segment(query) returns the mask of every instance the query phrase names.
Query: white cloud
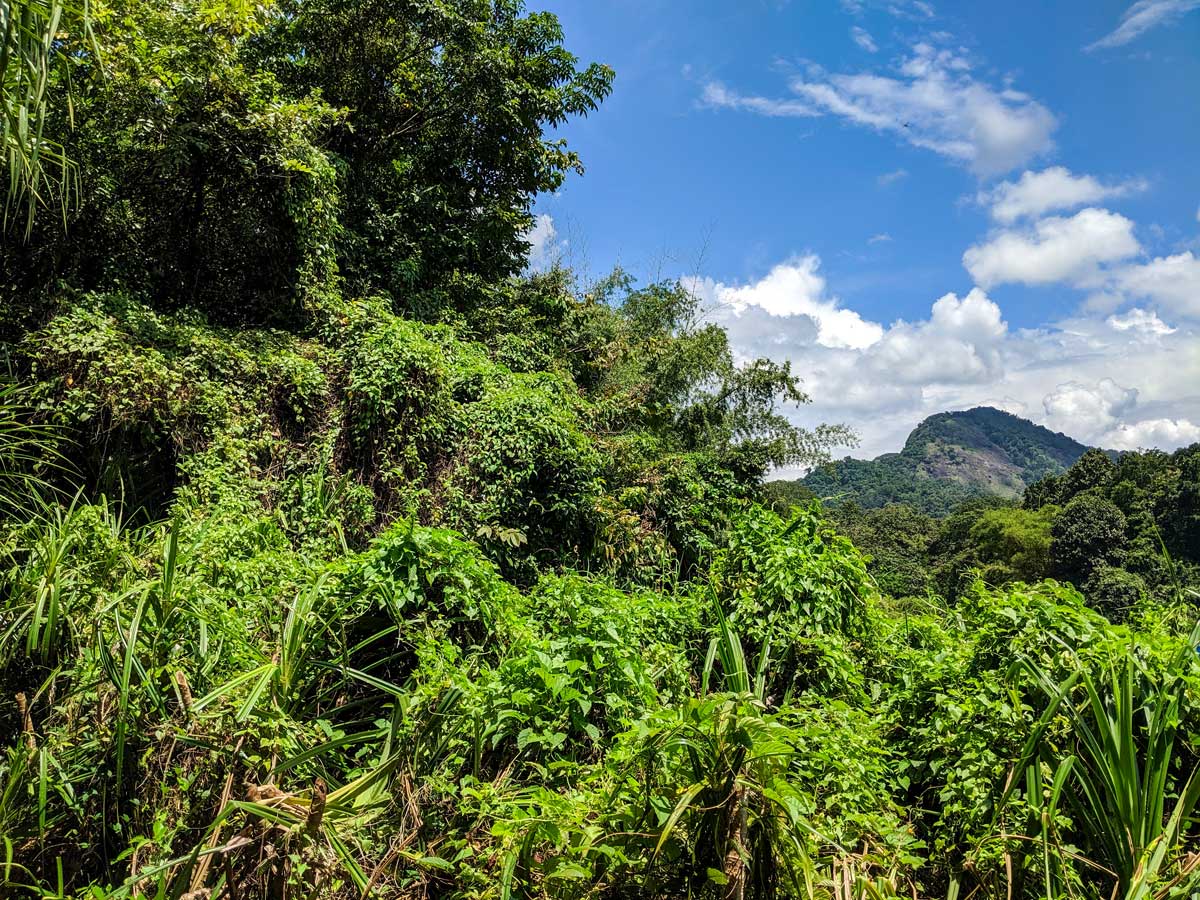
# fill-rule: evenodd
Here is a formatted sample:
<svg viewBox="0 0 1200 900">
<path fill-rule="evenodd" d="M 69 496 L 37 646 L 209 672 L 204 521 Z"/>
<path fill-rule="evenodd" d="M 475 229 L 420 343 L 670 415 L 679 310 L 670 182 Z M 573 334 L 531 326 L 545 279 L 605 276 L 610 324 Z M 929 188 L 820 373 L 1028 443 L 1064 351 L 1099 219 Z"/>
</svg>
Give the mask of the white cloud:
<svg viewBox="0 0 1200 900">
<path fill-rule="evenodd" d="M 860 48 L 870 53 L 876 53 L 879 49 L 869 32 L 859 26 L 853 26 L 850 33 L 853 40 Z"/>
<path fill-rule="evenodd" d="M 810 255 L 776 267 L 759 282 L 735 288 L 706 279 L 687 282 L 710 306 L 710 318 L 726 327 L 739 359 L 766 356 L 817 361 L 815 377 L 822 391 L 838 398 L 839 403 L 861 409 L 879 409 L 891 404 L 907 402 L 927 384 L 967 384 L 988 382 L 1002 368 L 999 348 L 1008 332 L 998 307 L 978 288 L 961 298 L 951 292 L 932 304 L 929 319 L 913 323 L 899 321 L 886 329 L 827 298 L 825 281 L 817 272 L 820 260 Z"/>
<path fill-rule="evenodd" d="M 868 5 L 875 7 L 882 7 L 887 13 L 898 18 L 919 19 L 930 19 L 935 17 L 936 13 L 934 7 L 924 0 L 894 0 L 890 2 L 883 0 L 840 0 L 840 4 L 844 11 L 854 16 L 860 16 L 864 14 Z"/>
<path fill-rule="evenodd" d="M 1110 378 L 1105 378 L 1092 385 L 1071 381 L 1058 385 L 1053 392 L 1046 395 L 1042 401 L 1046 416 L 1046 424 L 1053 429 L 1072 435 L 1085 435 L 1092 436 L 1109 430 L 1136 407 L 1138 400 L 1138 389 L 1123 387 Z"/>
<path fill-rule="evenodd" d="M 1147 420 L 1131 424 L 1123 424 L 1116 427 L 1109 432 L 1105 446 L 1116 450 L 1133 450 L 1151 448 L 1162 448 L 1171 449 L 1188 445 L 1200 441 L 1200 427 L 1187 419 L 1160 418 Z"/>
<path fill-rule="evenodd" d="M 883 332 L 881 325 L 863 319 L 858 313 L 841 307 L 837 298 L 826 295 L 826 280 L 819 273 L 820 259 L 811 254 L 775 266 L 764 278 L 752 284 L 733 286 L 707 279 L 686 279 L 688 287 L 723 313 L 716 318 L 739 317 L 748 312 L 761 311 L 774 318 L 802 318 L 808 320 L 801 328 L 815 328 L 815 342 L 824 347 L 862 349 L 878 341 Z M 776 324 L 775 331 L 780 331 L 783 326 Z"/>
<path fill-rule="evenodd" d="M 1105 322 L 1116 331 L 1125 332 L 1131 332 L 1152 339 L 1174 333 L 1177 329 L 1169 326 L 1154 313 L 1136 307 L 1131 309 L 1124 315 L 1110 315 Z"/>
<path fill-rule="evenodd" d="M 881 379 L 889 379 L 900 384 L 969 384 L 987 381 L 994 377 L 1002 364 L 998 348 L 1007 331 L 998 306 L 977 287 L 960 300 L 954 293 L 948 293 L 932 304 L 930 320 L 914 324 L 899 322 L 889 328 L 864 362 Z"/>
<path fill-rule="evenodd" d="M 1115 280 L 1117 288 L 1132 296 L 1148 298 L 1183 315 L 1194 318 L 1200 318 L 1200 260 L 1190 251 L 1171 256 L 1156 258 L 1147 263 L 1128 267 L 1116 273 Z"/>
<path fill-rule="evenodd" d="M 991 236 L 987 242 L 967 248 L 962 262 L 977 283 L 985 287 L 1006 283 L 1045 284 L 1063 281 L 1085 282 L 1099 278 L 1101 264 L 1117 262 L 1136 255 L 1141 249 L 1133 233 L 1133 223 L 1121 215 L 1099 208 L 1087 208 L 1068 218 L 1054 217 L 1039 220 L 1027 229 L 1001 231 Z"/>
<path fill-rule="evenodd" d="M 559 241 L 553 219 L 548 213 L 536 216 L 530 228 L 524 235 L 524 239 L 530 244 L 529 267 L 535 271 L 549 268 L 559 261 L 567 244 L 566 240 Z"/>
<path fill-rule="evenodd" d="M 907 177 L 909 173 L 903 167 L 889 172 L 881 174 L 877 177 L 877 182 L 880 186 L 887 187 Z M 1200 219 L 1200 211 L 1198 211 L 1198 219 Z"/>
<path fill-rule="evenodd" d="M 997 90 L 970 75 L 971 63 L 962 55 L 918 43 L 912 56 L 901 65 L 898 78 L 872 74 L 837 74 L 806 80 L 800 77 L 790 84 L 794 93 L 827 112 L 879 131 L 894 133 L 906 141 L 959 162 L 984 175 L 1002 173 L 1050 149 L 1056 119 L 1044 106 L 1026 95 L 1009 88 Z"/>
<path fill-rule="evenodd" d="M 1184 321 L 1168 324 L 1148 306 L 1086 313 L 1033 329 L 1010 329 L 1000 308 L 981 288 L 936 299 L 926 318 L 883 325 L 838 301 L 811 254 L 776 267 L 761 280 L 733 287 L 706 279 L 693 284 L 710 304 L 709 318 L 726 327 L 734 353 L 740 361 L 761 356 L 790 361 L 814 402 L 791 413 L 797 423 L 809 428 L 821 422 L 844 422 L 862 434 L 862 445 L 854 454 L 867 457 L 897 450 L 918 421 L 933 413 L 982 405 L 1001 406 L 1092 444 L 1108 447 L 1151 445 L 1168 450 L 1189 442 L 1191 424 L 1200 420 L 1200 329 Z"/>
<path fill-rule="evenodd" d="M 975 342 L 987 342 L 1003 337 L 1007 329 L 998 306 L 986 296 L 982 290 L 975 288 L 961 301 L 951 292 L 938 299 L 932 306 L 930 325 L 943 333 L 950 334 Z"/>
<path fill-rule="evenodd" d="M 873 245 L 879 243 L 891 242 L 893 239 L 891 235 L 887 233 L 878 233 L 868 238 L 868 244 Z"/>
<path fill-rule="evenodd" d="M 1034 285 L 1066 283 L 1093 291 L 1084 304 L 1087 310 L 1114 313 L 1108 320 L 1112 328 L 1148 337 L 1167 335 L 1173 331 L 1156 313 L 1135 307 L 1123 316 L 1114 314 L 1131 301 L 1140 300 L 1188 319 L 1200 319 L 1200 259 L 1191 250 L 1138 263 L 1131 259 L 1143 252 L 1128 218 L 1104 209 L 1089 207 L 1069 217 L 1047 217 L 1028 224 L 993 231 L 984 242 L 968 248 L 963 255 L 963 264 L 978 284 L 986 288 L 1007 283 Z M 1000 203 L 1011 198 L 1004 192 Z"/>
<path fill-rule="evenodd" d="M 742 95 L 730 89 L 721 83 L 713 81 L 706 84 L 702 96 L 702 104 L 712 108 L 724 108 L 750 112 L 770 117 L 813 117 L 821 115 L 820 111 L 808 104 L 794 99 L 775 99 L 758 96 Z"/>
<path fill-rule="evenodd" d="M 1090 175 L 1076 176 L 1064 167 L 1058 166 L 1045 169 L 1039 172 L 1025 171 L 1016 182 L 1008 181 L 977 195 L 978 202 L 990 206 L 992 217 L 1003 223 L 1011 223 L 1022 217 L 1037 217 L 1054 210 L 1065 210 L 1144 190 L 1148 185 L 1143 179 L 1129 179 L 1106 185 Z"/>
<path fill-rule="evenodd" d="M 1110 377 L 1089 385 L 1074 381 L 1060 385 L 1043 399 L 1047 426 L 1084 439 L 1098 446 L 1120 450 L 1155 448 L 1172 449 L 1200 441 L 1200 427 L 1185 418 L 1149 418 L 1130 421 L 1139 405 L 1139 390 L 1121 386 Z"/>
<path fill-rule="evenodd" d="M 798 76 L 789 85 L 795 97 L 785 100 L 742 95 L 716 82 L 706 85 L 703 101 L 710 106 L 740 109 L 770 116 L 807 116 L 830 114 L 879 131 L 890 133 L 914 145 L 934 151 L 983 175 L 999 175 L 1053 148 L 1051 136 L 1057 124 L 1054 115 L 1039 102 L 1009 86 L 997 88 L 973 77 L 971 63 L 964 55 L 919 42 L 894 76 L 871 74 L 826 74 L 817 70 L 807 78 Z"/>
<path fill-rule="evenodd" d="M 1112 32 L 1086 47 L 1088 51 L 1121 46 L 1128 43 L 1150 29 L 1170 22 L 1195 9 L 1200 8 L 1200 0 L 1138 0 L 1124 12 L 1118 25 Z"/>
</svg>

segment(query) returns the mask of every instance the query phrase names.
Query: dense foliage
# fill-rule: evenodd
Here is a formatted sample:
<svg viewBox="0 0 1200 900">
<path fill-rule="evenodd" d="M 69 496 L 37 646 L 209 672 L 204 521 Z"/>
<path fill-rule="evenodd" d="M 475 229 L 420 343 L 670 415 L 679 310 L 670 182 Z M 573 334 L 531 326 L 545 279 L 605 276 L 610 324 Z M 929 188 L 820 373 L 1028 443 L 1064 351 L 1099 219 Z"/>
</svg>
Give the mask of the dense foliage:
<svg viewBox="0 0 1200 900">
<path fill-rule="evenodd" d="M 56 183 L 46 171 L 11 182 L 10 200 L 37 214 L 11 225 L 2 246 L 0 440 L 0 894 L 36 898 L 612 898 L 1185 897 L 1195 890 L 1200 708 L 1200 633 L 1193 632 L 1199 453 L 1086 456 L 1061 477 L 1038 483 L 1022 508 L 977 502 L 940 522 L 897 505 L 870 511 L 767 499 L 761 480 L 773 466 L 821 463 L 844 429 L 796 430 L 785 407 L 807 399 L 791 370 L 766 359 L 741 363 L 680 284 L 638 286 L 622 273 L 584 287 L 565 271 L 523 272 L 531 203 L 580 163 L 548 130 L 601 102 L 613 73 L 575 62 L 554 18 L 509 1 L 182 3 L 108 0 L 46 32 L 46 97 L 5 97 L 33 109 L 79 180 L 64 223 L 29 186 Z"/>
<path fill-rule="evenodd" d="M 901 503 L 865 510 L 850 502 L 830 507 L 827 515 L 871 557 L 871 570 L 881 587 L 896 596 L 936 593 L 953 601 L 979 577 L 994 585 L 1053 578 L 1076 585 L 1095 607 L 1117 622 L 1151 596 L 1164 600 L 1200 583 L 1200 545 L 1196 543 L 1200 489 L 1200 445 L 1172 452 L 1150 451 L 1123 453 L 1115 461 L 1102 451 L 1087 451 L 1069 470 L 1031 485 L 1019 506 L 1000 498 L 975 498 L 937 520 Z M 795 501 L 775 487 L 771 495 L 776 508 L 788 509 Z"/>
</svg>

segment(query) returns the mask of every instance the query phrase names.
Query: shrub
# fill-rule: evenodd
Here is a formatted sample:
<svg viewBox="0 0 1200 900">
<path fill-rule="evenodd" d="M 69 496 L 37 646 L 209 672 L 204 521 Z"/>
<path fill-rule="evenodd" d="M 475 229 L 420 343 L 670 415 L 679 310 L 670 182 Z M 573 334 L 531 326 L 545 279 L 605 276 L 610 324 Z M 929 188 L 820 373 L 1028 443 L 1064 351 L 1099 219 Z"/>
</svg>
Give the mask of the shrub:
<svg viewBox="0 0 1200 900">
<path fill-rule="evenodd" d="M 363 331 L 342 336 L 347 342 L 345 358 L 348 371 L 345 394 L 345 426 L 351 449 L 351 465 L 365 481 L 377 485 L 392 505 L 401 505 L 402 512 L 415 513 L 413 488 L 424 483 L 431 463 L 443 450 L 453 411 L 446 360 L 445 335 L 434 329 L 384 313 L 383 322 L 373 322 Z"/>
<path fill-rule="evenodd" d="M 582 425 L 580 399 L 568 382 L 552 374 L 535 375 L 517 374 L 486 384 L 478 402 L 466 404 L 456 425 L 458 445 L 450 471 L 446 474 L 441 499 L 443 521 L 480 541 L 508 574 L 532 582 L 537 566 L 578 562 L 588 557 L 594 542 L 592 517 L 603 459 Z"/>
<path fill-rule="evenodd" d="M 835 696 L 857 690 L 862 676 L 858 660 L 871 660 L 874 637 L 869 602 L 875 591 L 866 573 L 866 562 L 849 541 L 835 533 L 813 509 L 799 510 L 787 526 L 776 515 L 754 505 L 735 518 L 726 549 L 719 553 L 712 567 L 712 582 L 719 602 L 726 608 L 731 622 L 749 643 L 749 656 L 769 651 L 773 670 L 788 673 L 775 687 L 782 690 L 810 688 Z"/>
<path fill-rule="evenodd" d="M 1147 593 L 1146 585 L 1142 578 L 1135 574 L 1113 566 L 1102 565 L 1095 568 L 1082 589 L 1088 604 L 1114 622 L 1123 622 L 1132 610 L 1145 600 Z"/>
</svg>

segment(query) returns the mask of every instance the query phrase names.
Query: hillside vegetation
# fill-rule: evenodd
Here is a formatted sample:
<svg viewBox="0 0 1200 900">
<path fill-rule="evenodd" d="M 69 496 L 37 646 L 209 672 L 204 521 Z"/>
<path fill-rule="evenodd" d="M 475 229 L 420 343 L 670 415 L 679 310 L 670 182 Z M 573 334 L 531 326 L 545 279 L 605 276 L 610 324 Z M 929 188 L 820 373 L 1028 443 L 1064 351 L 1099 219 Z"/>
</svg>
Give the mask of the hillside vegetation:
<svg viewBox="0 0 1200 900">
<path fill-rule="evenodd" d="M 829 509 L 830 520 L 869 556 L 869 570 L 883 591 L 898 596 L 937 594 L 953 602 L 979 578 L 996 585 L 1053 578 L 1080 586 L 1089 602 L 1117 621 L 1136 611 L 1149 596 L 1166 602 L 1183 586 L 1200 584 L 1200 445 L 1169 453 L 1150 451 L 1122 454 L 1116 462 L 1100 451 L 1090 450 L 1062 475 L 1050 477 L 1029 487 L 1018 504 L 995 497 L 969 500 L 938 520 L 905 503 L 866 510 L 850 502 Z M 777 508 L 788 509 L 788 500 L 772 497 Z"/>
<path fill-rule="evenodd" d="M 808 399 L 786 364 L 741 362 L 681 285 L 526 271 L 531 202 L 583 166 L 552 129 L 599 107 L 615 75 L 569 54 L 556 18 L 507 0 L 209 2 L 122 0 L 59 9 L 19 0 L 22 25 L 0 67 L 36 65 L 43 88 L 5 96 L 5 116 L 41 130 L 6 130 L 9 173 L 0 293 L 0 813 L 0 896 L 49 900 L 319 898 L 828 898 L 1185 898 L 1196 892 L 1200 745 L 1200 633 L 1196 623 L 1197 450 L 1111 459 L 1091 452 L 983 529 L 974 518 L 945 538 L 948 585 L 905 583 L 880 568 L 879 535 L 892 536 L 920 575 L 922 530 L 829 515 L 817 504 L 771 508 L 761 482 L 773 467 L 820 464 L 850 436 L 837 425 L 799 431 L 787 411 Z M 1062 457 L 967 420 L 968 439 L 1045 475 Z M 1051 544 L 1036 560 L 1020 540 L 1045 528 Z M 1145 585 L 1112 604 L 1107 586 L 1136 578 Z"/>
<path fill-rule="evenodd" d="M 816 468 L 799 482 L 812 494 L 834 504 L 852 502 L 863 508 L 877 508 L 892 503 L 902 503 L 939 517 L 970 498 L 989 496 L 1019 498 L 1026 487 L 1049 476 L 1061 474 L 1089 448 L 1076 441 L 1009 413 L 988 407 L 980 407 L 965 411 L 941 413 L 925 419 L 912 431 L 900 453 L 886 454 L 869 461 L 848 458 Z"/>
</svg>

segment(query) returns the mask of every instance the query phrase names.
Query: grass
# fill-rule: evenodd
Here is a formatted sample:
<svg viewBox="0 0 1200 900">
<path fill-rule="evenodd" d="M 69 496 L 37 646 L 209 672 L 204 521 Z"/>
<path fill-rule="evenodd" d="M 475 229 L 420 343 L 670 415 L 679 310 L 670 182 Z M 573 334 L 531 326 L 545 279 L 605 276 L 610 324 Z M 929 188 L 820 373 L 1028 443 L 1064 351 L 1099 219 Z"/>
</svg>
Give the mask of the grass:
<svg viewBox="0 0 1200 900">
<path fill-rule="evenodd" d="M 1195 669 L 1200 623 L 1159 671 L 1153 671 L 1141 660 L 1136 646 L 1101 665 L 1086 663 L 1070 652 L 1076 671 L 1059 683 L 1045 669 L 1026 660 L 1025 666 L 1050 702 L 1026 748 L 1025 760 L 1041 761 L 1050 777 L 1046 786 L 1036 764 L 1028 766 L 1026 796 L 1033 799 L 1043 850 L 1042 865 L 1046 898 L 1058 897 L 1071 886 L 1062 876 L 1081 860 L 1094 880 L 1111 880 L 1111 896 L 1132 900 L 1166 896 L 1170 889 L 1187 880 L 1200 864 L 1200 854 L 1184 852 L 1195 833 L 1195 815 L 1200 798 L 1200 767 L 1180 768 L 1180 729 L 1187 701 L 1188 677 Z"/>
</svg>

